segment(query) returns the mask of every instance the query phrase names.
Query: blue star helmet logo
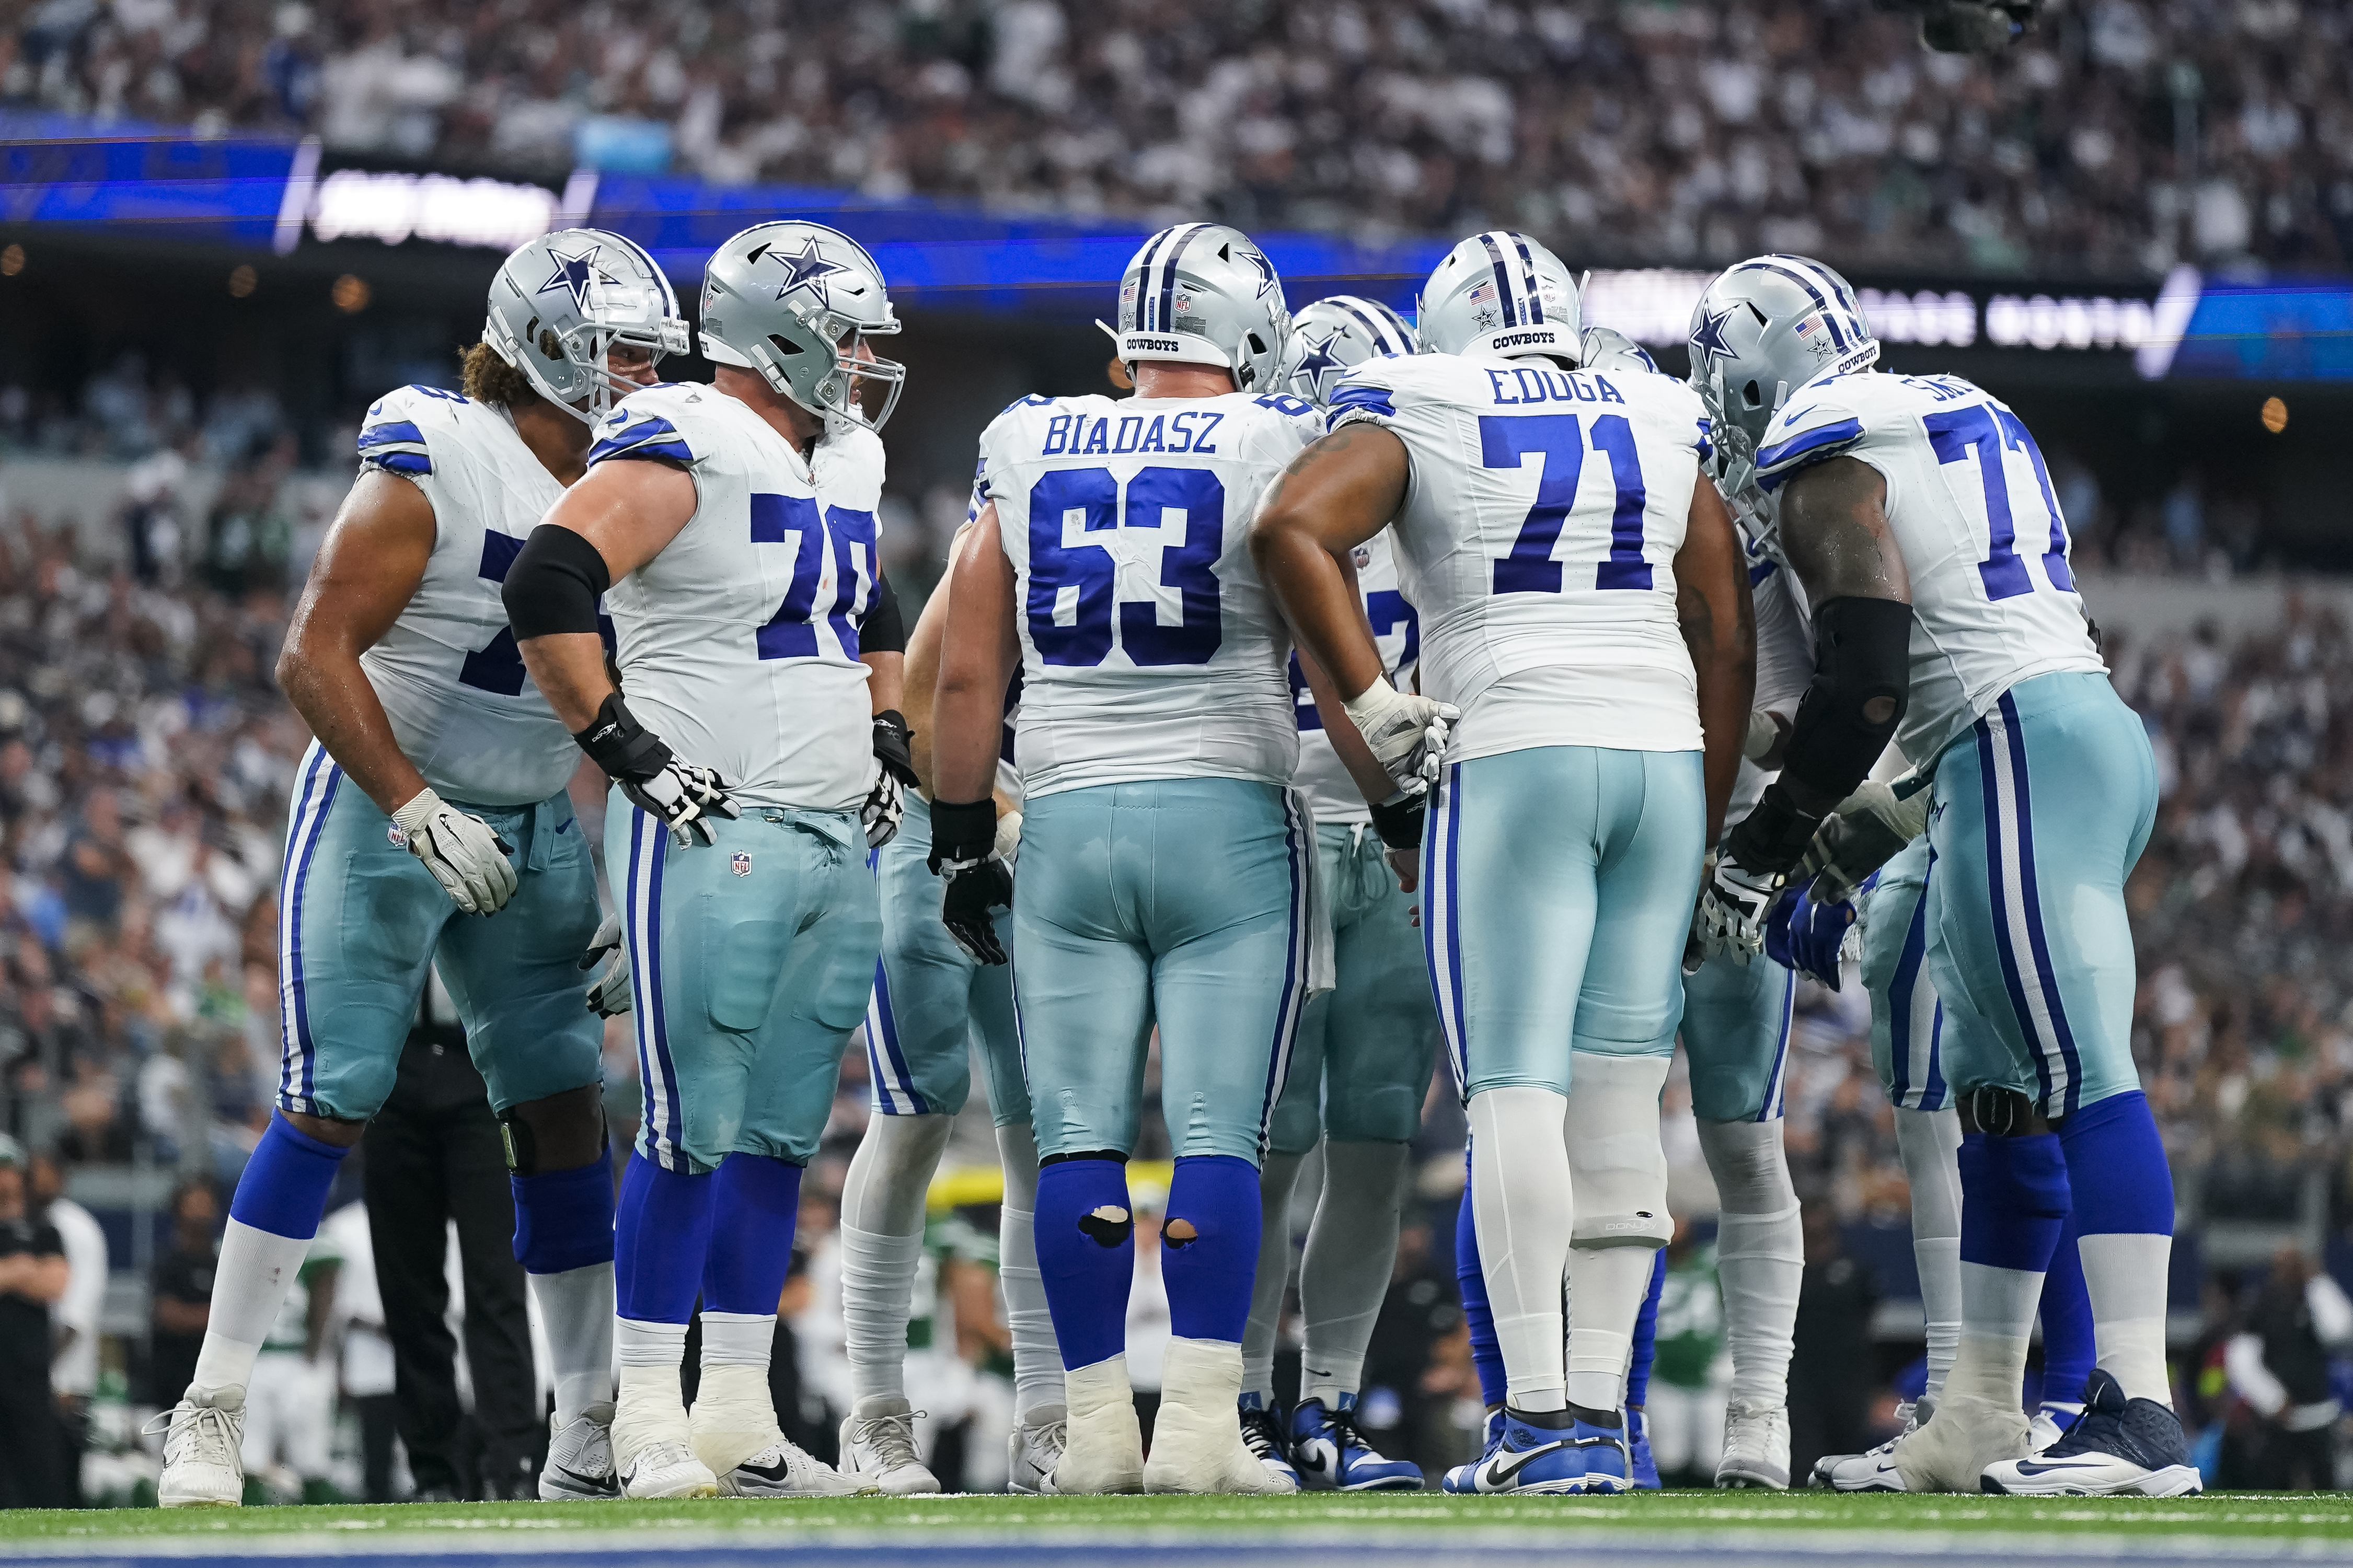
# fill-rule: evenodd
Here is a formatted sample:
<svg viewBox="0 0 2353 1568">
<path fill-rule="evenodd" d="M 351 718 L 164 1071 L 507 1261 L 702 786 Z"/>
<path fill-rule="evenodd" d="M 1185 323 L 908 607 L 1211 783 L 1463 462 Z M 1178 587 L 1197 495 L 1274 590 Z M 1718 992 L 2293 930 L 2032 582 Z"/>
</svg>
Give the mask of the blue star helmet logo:
<svg viewBox="0 0 2353 1568">
<path fill-rule="evenodd" d="M 1254 298 L 1261 297 L 1278 286 L 1278 279 L 1270 260 L 1260 251 L 1254 248 L 1242 253 L 1241 258 L 1256 269 L 1261 276 Z"/>
<path fill-rule="evenodd" d="M 571 294 L 575 309 L 585 313 L 588 308 L 588 295 L 593 287 L 599 284 L 612 284 L 617 281 L 596 265 L 602 246 L 591 244 L 579 255 L 571 255 L 550 248 L 555 269 L 535 292 L 543 294 L 562 287 Z"/>
<path fill-rule="evenodd" d="M 1725 342 L 1723 333 L 1724 325 L 1735 313 L 1736 307 L 1729 307 L 1720 312 L 1704 314 L 1701 323 L 1692 333 L 1690 342 L 1693 351 L 1708 356 L 1708 363 L 1694 367 L 1704 380 L 1716 359 L 1730 361 L 1737 358 L 1736 351 Z"/>
<path fill-rule="evenodd" d="M 1343 362 L 1331 353 L 1331 348 L 1344 334 L 1343 330 L 1335 326 L 1321 342 L 1317 342 L 1303 331 L 1302 339 L 1309 350 L 1296 368 L 1296 373 L 1314 380 L 1327 371 L 1345 368 Z"/>
<path fill-rule="evenodd" d="M 780 300 L 797 290 L 807 289 L 814 292 L 820 308 L 830 309 L 829 294 L 825 280 L 829 276 L 849 273 L 852 269 L 847 265 L 830 260 L 819 253 L 818 238 L 813 235 L 806 237 L 800 252 L 790 255 L 774 247 L 766 251 L 766 258 L 776 260 L 786 269 L 787 276 L 777 290 L 776 298 Z"/>
</svg>

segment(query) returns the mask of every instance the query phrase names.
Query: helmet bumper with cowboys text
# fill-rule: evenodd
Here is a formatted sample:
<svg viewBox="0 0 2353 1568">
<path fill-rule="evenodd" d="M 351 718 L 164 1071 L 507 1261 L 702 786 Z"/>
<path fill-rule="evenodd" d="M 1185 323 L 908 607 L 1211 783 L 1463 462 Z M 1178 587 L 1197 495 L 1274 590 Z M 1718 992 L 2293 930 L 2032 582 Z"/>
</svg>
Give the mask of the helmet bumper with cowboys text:
<svg viewBox="0 0 2353 1568">
<path fill-rule="evenodd" d="M 1729 268 L 1713 282 L 1695 307 L 1691 325 L 1689 383 L 1701 397 L 1711 420 L 1719 481 L 1730 491 L 1746 486 L 1757 449 L 1772 419 L 1799 388 L 1822 376 L 1865 370 L 1878 359 L 1880 348 L 1848 283 L 1838 272 L 1810 258 L 1778 254 L 1757 257 Z"/>
<path fill-rule="evenodd" d="M 592 426 L 640 384 L 609 365 L 610 351 L 622 344 L 639 350 L 653 360 L 690 352 L 690 333 L 673 289 L 653 258 L 632 241 L 608 231 L 576 228 L 554 231 L 520 247 L 501 265 L 491 288 L 483 340 L 501 359 L 522 374 L 539 394 Z"/>
<path fill-rule="evenodd" d="M 706 267 L 700 331 L 703 355 L 717 363 L 754 371 L 777 393 L 808 412 L 880 430 L 894 409 L 907 374 L 903 363 L 874 356 L 866 340 L 901 331 L 880 268 L 863 247 L 837 230 L 809 222 L 782 221 L 756 225 L 732 237 L 714 252 Z M 863 386 L 868 384 L 885 387 L 882 408 L 870 418 L 865 410 Z"/>
<path fill-rule="evenodd" d="M 1242 232 L 1223 225 L 1193 222 L 1154 234 L 1126 265 L 1121 282 L 1118 330 L 1103 327 L 1114 339 L 1122 363 L 1171 363 L 1207 365 L 1229 371 L 1238 391 L 1264 392 L 1275 389 L 1292 324 L 1280 279 L 1265 253 Z"/>
<path fill-rule="evenodd" d="M 1591 371 L 1620 371 L 1661 374 L 1653 358 L 1641 344 L 1621 331 L 1605 326 L 1590 326 L 1586 329 L 1582 338 L 1583 354 L 1580 367 Z"/>
<path fill-rule="evenodd" d="M 1282 356 L 1281 384 L 1292 394 L 1321 408 L 1329 407 L 1331 395 L 1349 369 L 1372 358 L 1418 353 L 1418 340 L 1412 328 L 1389 306 L 1359 296 L 1330 296 L 1304 307 L 1293 318 L 1292 331 Z"/>
<path fill-rule="evenodd" d="M 1419 300 L 1419 336 L 1423 352 L 1503 357 L 1546 356 L 1577 365 L 1583 353 L 1580 289 L 1563 262 L 1545 246 L 1516 232 L 1499 230 L 1474 235 L 1455 246 L 1430 274 Z"/>
</svg>

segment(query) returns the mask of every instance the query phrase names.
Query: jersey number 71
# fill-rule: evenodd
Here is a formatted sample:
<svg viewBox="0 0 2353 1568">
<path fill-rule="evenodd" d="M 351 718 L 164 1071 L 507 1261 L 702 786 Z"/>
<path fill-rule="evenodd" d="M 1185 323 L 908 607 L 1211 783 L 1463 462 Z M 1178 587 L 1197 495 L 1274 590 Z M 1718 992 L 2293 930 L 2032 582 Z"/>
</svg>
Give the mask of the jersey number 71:
<svg viewBox="0 0 2353 1568">
<path fill-rule="evenodd" d="M 1521 468 L 1531 455 L 1541 464 L 1537 494 L 1509 554 L 1493 561 L 1493 594 L 1560 594 L 1564 584 L 1563 564 L 1553 558 L 1560 533 L 1576 502 L 1588 437 L 1593 450 L 1609 458 L 1616 490 L 1608 557 L 1594 563 L 1594 589 L 1651 589 L 1652 568 L 1643 558 L 1643 525 L 1647 494 L 1631 424 L 1622 414 L 1595 416 L 1587 435 L 1577 415 L 1480 416 L 1482 465 L 1489 469 Z"/>
</svg>

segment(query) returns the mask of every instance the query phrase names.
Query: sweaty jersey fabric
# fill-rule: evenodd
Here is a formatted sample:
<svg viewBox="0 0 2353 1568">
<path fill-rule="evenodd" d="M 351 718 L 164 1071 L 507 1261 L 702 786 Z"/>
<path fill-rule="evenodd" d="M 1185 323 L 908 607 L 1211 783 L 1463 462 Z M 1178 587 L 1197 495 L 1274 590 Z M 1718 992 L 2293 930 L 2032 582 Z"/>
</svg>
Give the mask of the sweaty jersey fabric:
<svg viewBox="0 0 2353 1568">
<path fill-rule="evenodd" d="M 1912 762 L 1925 765 L 1991 709 L 2002 692 L 2028 679 L 2060 671 L 2103 672 L 2069 565 L 2071 541 L 2042 457 L 2021 420 L 1999 400 L 1961 378 L 1862 373 L 1820 378 L 1796 390 L 1757 451 L 1757 483 L 1770 497 L 1805 467 L 1835 456 L 1853 457 L 1872 466 L 1886 482 L 1885 511 L 1910 574 L 1913 608 L 1910 697 L 1895 742 Z"/>
<path fill-rule="evenodd" d="M 1682 544 L 1706 434 L 1697 395 L 1662 375 L 1564 372 L 1543 363 L 1433 354 L 1374 360 L 1355 368 L 1334 395 L 1332 426 L 1365 420 L 1389 430 L 1405 443 L 1411 468 L 1405 504 L 1394 524 L 1401 589 L 1420 612 L 1422 692 L 1463 710 L 1449 759 L 1464 761 L 1541 745 L 1587 745 L 1646 752 L 1701 748 L 1694 672 L 1680 631 L 1672 563 Z"/>
<path fill-rule="evenodd" d="M 1263 489 L 1321 429 L 1313 406 L 1293 396 L 1230 394 L 1201 399 L 1025 398 L 1003 411 L 981 436 L 978 491 L 997 506 L 1004 549 L 1016 572 L 1016 617 L 1024 662 L 1016 743 L 1022 784 L 1029 799 L 1100 784 L 1182 777 L 1226 778 L 1288 785 L 1297 759 L 1297 730 L 1284 662 L 1288 635 L 1246 552 L 1247 530 Z"/>
<path fill-rule="evenodd" d="M 828 810 L 856 808 L 876 779 L 867 668 L 859 659 L 857 626 L 872 593 L 883 448 L 872 432 L 837 421 L 807 460 L 750 406 L 706 384 L 668 384 L 632 393 L 598 428 L 588 463 L 649 458 L 678 462 L 695 479 L 696 513 L 660 553 L 607 590 L 624 692 L 636 717 L 687 762 L 717 769 L 739 805 Z"/>
<path fill-rule="evenodd" d="M 1419 649 L 1419 620 L 1414 607 L 1398 589 L 1394 555 L 1388 532 L 1386 529 L 1355 550 L 1359 592 L 1382 661 L 1384 675 L 1398 690 L 1410 689 Z M 1333 746 L 1294 651 L 1288 665 L 1296 711 L 1300 750 L 1294 784 L 1305 795 L 1317 823 L 1365 824 L 1370 821 L 1369 806 Z"/>
<path fill-rule="evenodd" d="M 426 495 L 436 518 L 436 537 L 423 580 L 385 636 L 360 658 L 402 751 L 438 794 L 484 805 L 520 805 L 543 800 L 564 788 L 579 762 L 572 739 L 528 677 L 501 600 L 501 584 L 530 531 L 564 489 L 526 446 L 503 409 L 434 387 L 409 386 L 389 393 L 368 409 L 356 444 L 363 471 L 375 468 L 409 479 Z"/>
</svg>

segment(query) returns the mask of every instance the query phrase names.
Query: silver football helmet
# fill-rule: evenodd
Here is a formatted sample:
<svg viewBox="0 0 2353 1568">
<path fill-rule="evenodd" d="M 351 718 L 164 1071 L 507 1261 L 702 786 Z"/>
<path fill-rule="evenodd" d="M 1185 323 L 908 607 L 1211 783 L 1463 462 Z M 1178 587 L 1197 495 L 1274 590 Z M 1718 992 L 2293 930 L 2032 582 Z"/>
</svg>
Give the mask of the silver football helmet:
<svg viewBox="0 0 2353 1568">
<path fill-rule="evenodd" d="M 1281 383 L 1292 394 L 1321 408 L 1328 406 L 1331 393 L 1349 369 L 1373 357 L 1417 353 L 1416 333 L 1393 309 L 1380 302 L 1351 295 L 1330 296 L 1306 306 L 1295 315 L 1282 359 Z"/>
<path fill-rule="evenodd" d="M 1661 374 L 1653 357 L 1640 344 L 1620 330 L 1604 326 L 1591 326 L 1585 330 L 1582 340 L 1581 368 L 1592 371 L 1614 370 Z"/>
<path fill-rule="evenodd" d="M 1121 282 L 1118 331 L 1098 321 L 1113 338 L 1122 363 L 1166 362 L 1208 365 L 1229 371 L 1238 391 L 1263 392 L 1275 386 L 1291 325 L 1280 278 L 1264 252 L 1241 231 L 1221 225 L 1194 222 L 1155 233 L 1127 264 Z"/>
<path fill-rule="evenodd" d="M 1774 416 L 1799 387 L 1821 376 L 1860 371 L 1873 365 L 1881 352 L 1850 286 L 1835 269 L 1803 257 L 1771 254 L 1739 263 L 1717 277 L 1697 303 L 1690 324 L 1690 381 L 1710 416 L 1719 485 L 1729 496 L 1747 484 L 1758 444 Z"/>
<path fill-rule="evenodd" d="M 886 423 L 904 386 L 905 366 L 873 355 L 866 340 L 901 331 L 878 265 L 862 247 L 835 229 L 806 221 L 778 221 L 754 226 L 732 237 L 714 252 L 706 267 L 700 330 L 702 353 L 715 363 L 755 371 L 779 394 L 812 414 L 839 416 L 877 431 Z M 881 409 L 870 419 L 864 409 L 860 383 L 887 387 Z"/>
<path fill-rule="evenodd" d="M 1542 244 L 1514 232 L 1496 229 L 1461 241 L 1441 261 L 1429 278 L 1419 301 L 1419 340 L 1423 353 L 1476 353 L 1500 357 L 1549 356 L 1577 366 L 1583 352 L 1580 289 L 1563 262 Z"/>
<path fill-rule="evenodd" d="M 607 358 L 614 347 L 628 344 L 654 359 L 690 352 L 689 331 L 670 282 L 651 257 L 633 241 L 609 231 L 575 228 L 554 231 L 522 246 L 504 260 L 492 281 L 483 337 L 488 346 L 552 403 L 593 426 L 640 384 L 612 370 Z"/>
</svg>

